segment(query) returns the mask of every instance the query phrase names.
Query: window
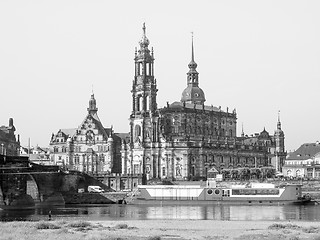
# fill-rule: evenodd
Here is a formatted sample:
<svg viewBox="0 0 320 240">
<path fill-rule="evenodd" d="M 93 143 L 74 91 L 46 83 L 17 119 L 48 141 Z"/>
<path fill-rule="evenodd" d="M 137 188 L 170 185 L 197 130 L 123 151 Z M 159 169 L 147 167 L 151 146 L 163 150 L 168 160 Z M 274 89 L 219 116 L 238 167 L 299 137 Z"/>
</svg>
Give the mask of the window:
<svg viewBox="0 0 320 240">
<path fill-rule="evenodd" d="M 141 129 L 140 125 L 136 125 L 135 128 L 135 133 L 136 137 L 142 136 L 141 135 Z"/>
<path fill-rule="evenodd" d="M 139 174 L 140 172 L 139 165 L 138 164 L 134 164 L 134 174 Z"/>
<path fill-rule="evenodd" d="M 166 176 L 166 171 L 165 167 L 162 167 L 162 175 L 165 176 Z"/>
</svg>

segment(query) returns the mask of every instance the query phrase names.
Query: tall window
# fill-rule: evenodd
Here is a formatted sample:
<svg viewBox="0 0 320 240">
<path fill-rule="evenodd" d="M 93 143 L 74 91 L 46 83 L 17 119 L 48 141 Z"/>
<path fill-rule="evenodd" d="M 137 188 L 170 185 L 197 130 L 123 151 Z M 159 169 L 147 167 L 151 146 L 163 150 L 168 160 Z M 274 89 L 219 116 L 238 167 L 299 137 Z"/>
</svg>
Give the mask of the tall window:
<svg viewBox="0 0 320 240">
<path fill-rule="evenodd" d="M 140 172 L 139 164 L 134 164 L 134 174 L 139 174 Z"/>
<path fill-rule="evenodd" d="M 141 129 L 140 125 L 136 125 L 135 128 L 135 136 L 137 137 L 141 136 Z"/>
<path fill-rule="evenodd" d="M 147 96 L 145 98 L 146 107 L 146 111 L 148 111 L 149 110 L 150 98 L 151 97 Z"/>
</svg>

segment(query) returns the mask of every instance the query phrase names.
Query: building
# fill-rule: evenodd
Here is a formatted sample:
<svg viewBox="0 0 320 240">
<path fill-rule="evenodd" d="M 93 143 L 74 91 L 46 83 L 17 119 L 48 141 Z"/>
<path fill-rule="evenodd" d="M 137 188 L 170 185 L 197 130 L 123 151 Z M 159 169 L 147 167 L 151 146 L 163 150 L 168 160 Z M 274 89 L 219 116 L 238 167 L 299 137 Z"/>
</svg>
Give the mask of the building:
<svg viewBox="0 0 320 240">
<path fill-rule="evenodd" d="M 16 130 L 13 124 L 13 118 L 10 118 L 9 121 L 9 126 L 1 126 L 0 129 L 0 153 L 1 155 L 12 156 L 18 156 L 19 154 L 20 143 L 19 134 L 17 139 L 16 140 L 15 131 Z"/>
<path fill-rule="evenodd" d="M 41 165 L 55 165 L 53 161 L 50 159 L 49 150 L 48 148 L 44 148 L 40 147 L 38 145 L 34 147 L 20 147 L 20 156 L 24 156 L 28 157 L 29 161 Z"/>
<path fill-rule="evenodd" d="M 125 138 L 127 134 L 115 134 L 112 128 L 104 128 L 97 114 L 98 110 L 96 106 L 96 100 L 93 93 L 89 102 L 88 113 L 78 128 L 68 129 L 60 129 L 56 134 L 52 134 L 49 146 L 50 150 L 50 160 L 55 164 L 69 170 L 76 170 L 90 174 L 102 174 L 121 173 L 121 157 L 120 153 L 121 147 L 121 137 Z"/>
<path fill-rule="evenodd" d="M 157 84 L 154 74 L 154 49 L 149 50 L 149 41 L 146 35 L 146 28 L 143 24 L 143 35 L 139 43 L 140 47 L 135 53 L 135 73 L 132 85 L 132 111 L 130 117 L 130 141 L 123 142 L 121 154 L 122 164 L 122 174 L 127 175 L 142 174 L 144 183 L 147 179 L 173 179 L 177 180 L 198 179 L 205 179 L 209 170 L 214 167 L 218 170 L 229 168 L 249 167 L 254 168 L 273 165 L 280 171 L 282 162 L 286 155 L 284 147 L 284 136 L 279 118 L 277 129 L 273 137 L 265 130 L 251 137 L 244 135 L 237 137 L 237 114 L 235 109 L 223 111 L 220 107 L 205 104 L 205 93 L 200 87 L 197 66 L 194 55 L 193 38 L 191 49 L 191 60 L 188 66 L 189 70 L 187 74 L 187 86 L 182 92 L 181 100 L 174 102 L 161 109 L 157 107 Z"/>
<path fill-rule="evenodd" d="M 303 177 L 310 178 L 320 178 L 320 145 L 318 140 L 316 143 L 306 143 L 302 145 L 295 151 L 288 156 L 283 167 L 283 175 L 288 177 L 299 178 Z"/>
</svg>

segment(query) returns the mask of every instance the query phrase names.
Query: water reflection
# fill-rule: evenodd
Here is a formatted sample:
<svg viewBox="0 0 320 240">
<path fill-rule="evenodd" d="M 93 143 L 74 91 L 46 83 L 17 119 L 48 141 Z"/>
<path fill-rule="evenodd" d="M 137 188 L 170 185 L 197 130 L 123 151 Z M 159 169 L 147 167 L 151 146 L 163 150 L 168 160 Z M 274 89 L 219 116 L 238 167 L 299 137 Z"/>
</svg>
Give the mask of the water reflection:
<svg viewBox="0 0 320 240">
<path fill-rule="evenodd" d="M 119 205 L 113 204 L 111 205 L 105 205 L 97 207 L 78 207 L 72 206 L 61 208 L 56 208 L 52 209 L 41 208 L 29 210 L 16 211 L 10 210 L 0 210 L 0 220 L 4 221 L 19 220 L 43 220 L 48 219 L 48 212 L 51 210 L 53 219 L 63 219 L 101 220 L 134 220 L 141 219 L 145 220 L 152 219 L 186 219 L 195 220 L 199 219 L 204 220 L 247 220 L 251 221 L 270 220 L 297 220 L 320 221 L 320 206 L 293 206 L 289 205 L 285 206 L 239 206 L 233 205 L 187 206 L 157 206 L 135 205 Z"/>
</svg>

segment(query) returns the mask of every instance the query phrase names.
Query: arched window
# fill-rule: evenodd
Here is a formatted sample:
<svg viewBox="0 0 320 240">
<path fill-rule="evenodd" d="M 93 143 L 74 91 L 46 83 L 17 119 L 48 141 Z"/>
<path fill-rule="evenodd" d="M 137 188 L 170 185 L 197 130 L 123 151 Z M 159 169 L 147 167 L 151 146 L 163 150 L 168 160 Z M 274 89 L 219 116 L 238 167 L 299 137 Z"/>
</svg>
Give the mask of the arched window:
<svg viewBox="0 0 320 240">
<path fill-rule="evenodd" d="M 141 129 L 140 125 L 136 125 L 135 128 L 135 135 L 136 137 L 140 137 L 141 135 Z"/>
</svg>

